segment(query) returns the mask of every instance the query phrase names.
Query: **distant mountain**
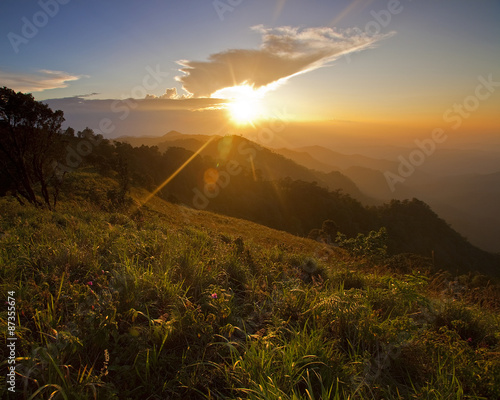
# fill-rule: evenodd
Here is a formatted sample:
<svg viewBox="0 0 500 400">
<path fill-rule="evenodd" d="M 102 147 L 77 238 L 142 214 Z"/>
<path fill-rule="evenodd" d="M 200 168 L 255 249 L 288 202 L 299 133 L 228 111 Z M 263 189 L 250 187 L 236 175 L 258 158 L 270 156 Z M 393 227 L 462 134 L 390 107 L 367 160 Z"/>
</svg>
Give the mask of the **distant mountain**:
<svg viewBox="0 0 500 400">
<path fill-rule="evenodd" d="M 491 173 L 492 170 L 500 171 L 500 158 L 496 153 L 479 150 L 463 150 L 447 149 L 437 150 L 403 183 L 397 183 L 395 192 L 391 192 L 384 175 L 385 171 L 397 172 L 400 163 L 356 155 L 346 155 L 318 146 L 311 146 L 293 150 L 280 149 L 281 154 L 287 154 L 290 158 L 303 165 L 325 169 L 329 165 L 338 170 L 356 184 L 360 191 L 371 198 L 387 201 L 393 198 L 402 199 L 416 197 L 426 202 L 473 243 L 488 251 L 500 252 L 500 207 L 500 173 Z M 466 174 L 462 172 L 471 170 L 488 171 L 490 173 Z M 403 157 L 407 156 L 411 150 L 400 151 Z"/>
<path fill-rule="evenodd" d="M 473 243 L 489 251 L 500 252 L 500 172 L 489 174 L 470 174 L 440 178 L 434 182 L 413 189 L 420 194 L 420 198 L 429 204 L 457 230 L 462 233 Z"/>
<path fill-rule="evenodd" d="M 319 171 L 326 172 L 338 171 L 340 168 L 331 164 L 322 162 L 315 158 L 309 153 L 305 151 L 288 149 L 289 148 L 282 148 L 273 150 L 275 153 L 280 154 L 287 158 L 292 160 L 298 164 L 306 167 L 310 169 Z"/>
<path fill-rule="evenodd" d="M 415 176 L 403 183 L 398 183 L 395 192 L 391 192 L 384 177 L 382 172 L 360 167 L 351 167 L 341 172 L 354 182 L 361 191 L 370 197 L 386 201 L 392 198 L 401 199 L 416 197 L 426 202 L 442 217 L 447 221 L 459 232 L 465 236 L 475 245 L 492 252 L 500 252 L 500 206 L 500 172 L 492 174 L 471 174 L 441 177 L 436 177 L 418 171 L 419 176 Z"/>
<path fill-rule="evenodd" d="M 500 252 L 500 206 L 500 172 L 489 174 L 471 174 L 437 177 L 418 171 L 419 176 L 413 177 L 406 182 L 397 184 L 394 194 L 390 191 L 382 172 L 359 167 L 351 167 L 341 172 L 354 182 L 361 191 L 370 197 L 386 201 L 392 198 L 402 199 L 416 197 L 426 202 L 443 218 L 447 221 L 459 232 L 470 240 L 475 245 L 492 252 Z"/>
<path fill-rule="evenodd" d="M 489 171 L 498 164 L 498 159 L 494 157 L 495 153 L 478 150 L 438 150 L 404 182 L 396 184 L 396 192 L 391 192 L 384 175 L 385 171 L 397 172 L 399 162 L 356 154 L 343 154 L 321 146 L 310 146 L 293 149 L 282 148 L 271 150 L 240 136 L 187 135 L 176 131 L 171 131 L 160 137 L 123 137 L 116 140 L 127 142 L 134 146 L 158 146 L 159 151 L 163 152 L 172 147 L 179 147 L 195 152 L 211 139 L 209 145 L 204 148 L 200 155 L 214 159 L 214 165 L 222 165 L 232 159 L 261 178 L 272 181 L 287 178 L 316 183 L 331 190 L 340 190 L 367 205 L 376 205 L 391 199 L 419 198 L 427 203 L 474 244 L 486 250 L 500 252 L 500 213 L 497 205 L 500 201 L 500 173 L 476 174 L 460 174 L 456 172 L 473 169 L 473 163 L 480 170 Z M 397 148 L 403 157 L 408 155 L 411 149 Z M 453 177 L 442 175 L 454 171 Z"/>
<path fill-rule="evenodd" d="M 214 140 L 200 153 L 203 155 L 210 156 L 219 164 L 230 161 L 234 161 L 245 168 L 253 171 L 263 179 L 268 180 L 276 180 L 287 178 L 309 182 L 317 182 L 318 184 L 331 190 L 337 190 L 339 189 L 360 201 L 372 204 L 373 200 L 361 192 L 354 182 L 338 171 L 333 171 L 328 173 L 311 170 L 267 148 L 240 136 L 227 136 L 222 138 Z"/>
<path fill-rule="evenodd" d="M 392 170 L 397 168 L 398 162 L 391 161 L 369 157 L 358 154 L 345 154 L 334 151 L 321 146 L 308 146 L 295 149 L 296 151 L 308 153 L 315 159 L 324 164 L 330 165 L 338 169 L 343 170 L 355 166 L 368 168 L 381 171 Z"/>
<path fill-rule="evenodd" d="M 361 192 L 371 199 L 388 200 L 395 198 L 401 199 L 414 197 L 414 192 L 408 189 L 407 185 L 403 183 L 398 183 L 394 194 L 391 190 L 383 173 L 388 170 L 393 172 L 397 171 L 398 163 L 381 159 L 377 159 L 356 154 L 350 155 L 344 154 L 319 146 L 312 146 L 294 150 L 284 148 L 274 151 L 310 169 L 327 172 L 336 171 L 347 177 L 354 182 Z M 428 181 L 429 176 L 418 170 L 413 178 L 414 181 L 423 182 Z M 316 157 L 312 156 L 310 152 L 316 155 Z"/>
<path fill-rule="evenodd" d="M 205 139 L 199 140 L 201 139 L 187 138 L 181 138 L 162 142 L 157 145 L 160 152 L 165 152 L 168 148 L 177 147 L 183 148 L 194 152 L 198 151 L 204 144 L 209 139 Z"/>
<path fill-rule="evenodd" d="M 354 182 L 340 172 L 331 170 L 324 172 L 309 169 L 278 153 L 240 136 L 230 136 L 190 135 L 183 134 L 176 131 L 171 131 L 160 137 L 122 137 L 115 140 L 128 143 L 135 147 L 143 145 L 152 146 L 157 146 L 161 153 L 172 147 L 181 147 L 194 152 L 200 149 L 206 142 L 211 141 L 199 154 L 210 157 L 214 160 L 214 165 L 223 165 L 228 162 L 232 161 L 253 172 L 263 179 L 270 180 L 276 180 L 287 178 L 309 182 L 316 182 L 320 185 L 331 190 L 340 190 L 367 204 L 375 204 L 374 200 L 360 191 Z"/>
<path fill-rule="evenodd" d="M 482 174 L 490 174 L 500 171 L 500 153 L 493 151 L 489 151 L 474 149 L 458 149 L 438 148 L 432 155 L 427 158 L 420 168 L 423 171 L 436 176 L 452 176 L 465 175 L 473 173 Z"/>
<path fill-rule="evenodd" d="M 343 174 L 350 178 L 360 189 L 365 194 L 374 198 L 382 200 L 387 200 L 393 198 L 406 198 L 411 197 L 411 193 L 408 192 L 408 190 L 404 184 L 398 184 L 397 189 L 397 196 L 391 192 L 383 173 L 381 171 L 359 166 L 353 166 L 343 170 Z"/>
</svg>

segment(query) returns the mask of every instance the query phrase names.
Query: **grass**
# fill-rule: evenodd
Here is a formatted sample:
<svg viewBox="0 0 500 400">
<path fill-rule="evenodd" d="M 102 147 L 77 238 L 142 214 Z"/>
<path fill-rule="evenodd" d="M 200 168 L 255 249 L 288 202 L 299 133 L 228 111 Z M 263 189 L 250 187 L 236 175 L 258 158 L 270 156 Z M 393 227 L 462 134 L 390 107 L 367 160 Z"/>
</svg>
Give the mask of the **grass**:
<svg viewBox="0 0 500 400">
<path fill-rule="evenodd" d="M 472 275 L 459 278 L 460 291 L 449 285 L 455 278 L 415 271 L 400 272 L 373 263 L 312 241 L 241 221 L 165 203 L 156 199 L 136 213 L 107 212 L 81 199 L 77 202 L 63 201 L 56 211 L 39 210 L 2 198 L 0 202 L 0 286 L 3 293 L 15 290 L 17 317 L 17 394 L 10 397 L 5 387 L 5 373 L 0 377 L 2 398 L 49 399 L 378 399 L 489 399 L 500 397 L 500 317 L 496 282 Z M 6 342 L 7 308 L 1 309 L 2 341 Z"/>
</svg>

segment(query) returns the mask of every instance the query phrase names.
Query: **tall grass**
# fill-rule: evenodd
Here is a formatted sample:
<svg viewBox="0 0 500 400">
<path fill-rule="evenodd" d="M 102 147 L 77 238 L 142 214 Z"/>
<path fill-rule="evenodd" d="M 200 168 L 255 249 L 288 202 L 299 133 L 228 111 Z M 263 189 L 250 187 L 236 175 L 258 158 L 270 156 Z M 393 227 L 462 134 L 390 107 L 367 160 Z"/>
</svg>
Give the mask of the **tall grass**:
<svg viewBox="0 0 500 400">
<path fill-rule="evenodd" d="M 213 399 L 387 399 L 410 398 L 433 399 L 500 398 L 499 313 L 493 302 L 477 301 L 478 279 L 471 277 L 461 299 L 438 288 L 445 280 L 422 273 L 400 274 L 384 270 L 383 264 L 371 268 L 361 258 L 317 259 L 312 252 L 292 252 L 285 246 L 256 245 L 251 237 L 230 237 L 221 228 L 176 225 L 172 220 L 146 208 L 134 216 L 105 212 L 90 204 L 63 202 L 58 211 L 37 210 L 0 198 L 2 213 L 0 220 L 0 285 L 1 291 L 16 290 L 17 321 L 17 398 L 5 390 L 5 375 L 0 378 L 2 398 L 49 399 L 158 399 L 168 398 Z M 0 310 L 3 343 L 6 339 L 7 313 Z"/>
</svg>

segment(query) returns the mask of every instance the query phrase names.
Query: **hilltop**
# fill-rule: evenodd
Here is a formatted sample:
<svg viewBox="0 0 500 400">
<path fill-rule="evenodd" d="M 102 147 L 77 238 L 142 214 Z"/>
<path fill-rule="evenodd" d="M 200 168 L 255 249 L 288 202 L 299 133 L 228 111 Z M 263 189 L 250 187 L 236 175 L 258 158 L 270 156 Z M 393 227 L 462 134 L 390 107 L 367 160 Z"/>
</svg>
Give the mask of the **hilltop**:
<svg viewBox="0 0 500 400">
<path fill-rule="evenodd" d="M 154 138 L 124 137 L 116 139 L 117 143 L 121 141 L 136 147 L 143 146 L 156 146 L 161 153 L 173 148 L 183 148 L 193 153 L 201 149 L 200 155 L 212 158 L 216 164 L 224 164 L 230 161 L 239 165 L 248 170 L 258 171 L 260 179 L 275 180 L 288 177 L 294 180 L 303 180 L 309 182 L 317 182 L 322 186 L 334 190 L 340 189 L 358 200 L 368 204 L 373 204 L 374 200 L 362 193 L 355 184 L 348 177 L 337 171 L 332 170 L 327 172 L 312 170 L 284 156 L 280 152 L 274 151 L 241 136 L 231 135 L 222 136 L 216 135 L 186 135 L 173 130 L 162 136 Z"/>
</svg>

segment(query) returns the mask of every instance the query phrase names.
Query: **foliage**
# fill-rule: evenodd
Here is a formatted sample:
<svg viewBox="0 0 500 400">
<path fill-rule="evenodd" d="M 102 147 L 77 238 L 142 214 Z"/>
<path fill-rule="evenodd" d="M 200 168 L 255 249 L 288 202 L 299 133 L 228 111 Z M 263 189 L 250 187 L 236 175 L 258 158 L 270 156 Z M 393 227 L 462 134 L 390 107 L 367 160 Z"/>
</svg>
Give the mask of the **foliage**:
<svg viewBox="0 0 500 400">
<path fill-rule="evenodd" d="M 45 104 L 35 101 L 31 94 L 17 93 L 3 86 L 0 90 L 0 162 L 3 172 L 0 182 L 0 192 L 5 193 L 9 191 L 21 202 L 25 201 L 37 206 L 44 204 L 50 208 L 56 205 L 60 178 L 56 173 L 54 163 L 62 156 L 64 143 L 61 129 L 61 125 L 64 120 L 62 111 L 53 111 Z"/>
<path fill-rule="evenodd" d="M 299 251 L 279 232 L 256 226 L 236 237 L 221 232 L 238 221 L 198 212 L 189 225 L 173 217 L 181 207 L 158 201 L 162 208 L 143 207 L 140 212 L 109 212 L 86 199 L 84 182 L 78 198 L 63 198 L 57 211 L 22 206 L 7 198 L 0 199 L 2 214 L 0 220 L 0 289 L 16 291 L 17 327 L 17 397 L 48 399 L 139 399 L 174 398 L 207 399 L 297 399 L 498 398 L 500 394 L 499 310 L 468 295 L 484 280 L 470 275 L 457 280 L 465 285 L 458 301 L 443 276 L 428 275 L 427 271 L 384 270 L 382 264 L 367 267 L 365 261 L 335 252 L 319 259 L 314 249 L 321 245 L 304 239 Z M 379 255 L 383 245 L 383 229 L 350 242 L 359 256 Z M 0 312 L 0 323 L 5 343 L 6 310 Z M 268 234 L 276 240 L 257 244 L 254 239 Z M 11 398 L 5 388 L 3 376 L 1 398 Z M 104 202 L 107 182 L 95 181 L 95 185 L 103 185 Z M 497 283 L 489 277 L 487 284 L 493 287 Z M 92 175 L 84 175 L 88 185 Z"/>
<path fill-rule="evenodd" d="M 373 261 L 380 261 L 386 256 L 387 250 L 387 231 L 384 226 L 377 231 L 371 231 L 366 235 L 360 233 L 354 238 L 348 238 L 343 234 L 338 232 L 336 241 L 339 246 L 347 250 L 352 256 L 359 257 L 365 257 Z"/>
</svg>

